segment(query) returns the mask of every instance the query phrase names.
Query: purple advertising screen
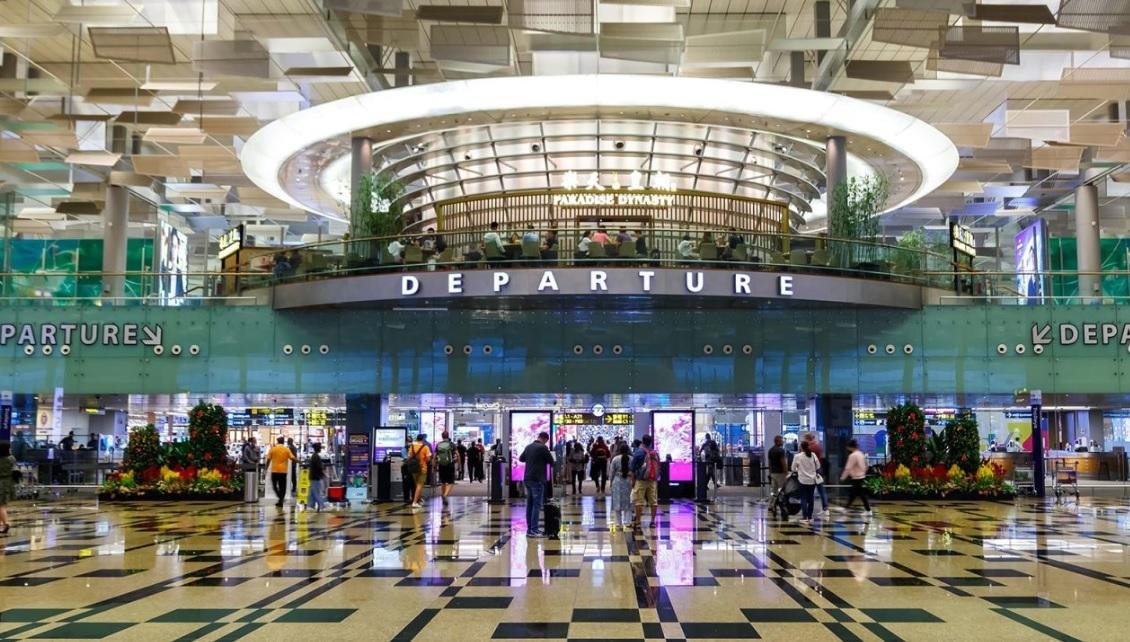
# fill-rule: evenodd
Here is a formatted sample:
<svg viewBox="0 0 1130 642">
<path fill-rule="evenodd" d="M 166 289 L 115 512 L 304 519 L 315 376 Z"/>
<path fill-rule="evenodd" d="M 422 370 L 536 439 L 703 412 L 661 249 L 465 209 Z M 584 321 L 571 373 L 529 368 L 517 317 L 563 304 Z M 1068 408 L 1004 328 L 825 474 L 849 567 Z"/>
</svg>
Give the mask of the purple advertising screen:
<svg viewBox="0 0 1130 642">
<path fill-rule="evenodd" d="M 653 411 L 652 416 L 652 431 L 660 460 L 666 460 L 669 454 L 671 458 L 670 481 L 675 482 L 693 481 L 694 463 L 693 449 L 694 439 L 694 412 L 689 410 L 681 411 Z"/>
<path fill-rule="evenodd" d="M 525 465 L 517 460 L 526 447 L 535 440 L 540 432 L 551 432 L 552 413 L 548 411 L 511 411 L 510 416 L 510 455 L 511 481 L 523 481 L 525 470 Z"/>
<path fill-rule="evenodd" d="M 1017 275 L 1016 279 L 1017 291 L 1021 304 L 1039 304 L 1045 295 L 1045 283 L 1044 274 L 1047 268 L 1046 247 L 1046 222 L 1042 218 L 1016 234 L 1014 255 Z"/>
</svg>

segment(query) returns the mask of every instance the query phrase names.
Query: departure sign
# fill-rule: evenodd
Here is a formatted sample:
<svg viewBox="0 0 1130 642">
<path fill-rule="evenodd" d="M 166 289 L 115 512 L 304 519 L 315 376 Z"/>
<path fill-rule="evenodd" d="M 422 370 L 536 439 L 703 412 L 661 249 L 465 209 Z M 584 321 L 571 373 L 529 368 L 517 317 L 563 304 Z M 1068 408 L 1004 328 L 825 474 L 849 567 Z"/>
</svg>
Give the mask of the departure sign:
<svg viewBox="0 0 1130 642">
<path fill-rule="evenodd" d="M 305 412 L 306 422 L 308 426 L 315 427 L 323 427 L 327 425 L 327 411 L 322 409 L 310 409 Z"/>
<path fill-rule="evenodd" d="M 596 426 L 600 425 L 621 426 L 634 425 L 634 417 L 632 413 L 605 413 L 600 417 L 592 413 L 578 412 L 554 413 L 554 424 L 561 426 Z"/>
</svg>

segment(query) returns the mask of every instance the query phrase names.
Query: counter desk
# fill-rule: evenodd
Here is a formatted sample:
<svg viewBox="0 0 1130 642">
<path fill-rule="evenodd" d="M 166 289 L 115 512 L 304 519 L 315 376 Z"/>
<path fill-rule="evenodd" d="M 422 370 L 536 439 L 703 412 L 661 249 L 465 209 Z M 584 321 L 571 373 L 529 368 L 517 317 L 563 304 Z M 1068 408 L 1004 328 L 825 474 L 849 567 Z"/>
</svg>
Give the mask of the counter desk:
<svg viewBox="0 0 1130 642">
<path fill-rule="evenodd" d="M 1045 475 L 1050 477 L 1055 469 L 1063 467 L 1074 468 L 1078 473 L 1078 480 L 1101 481 L 1127 481 L 1127 461 L 1125 452 L 1121 451 L 1092 453 L 1086 452 L 1048 451 L 1045 460 Z M 1033 463 L 1032 454 L 1028 452 L 986 452 L 981 456 L 1004 469 L 1006 477 L 1011 478 L 1016 467 L 1031 467 Z"/>
</svg>

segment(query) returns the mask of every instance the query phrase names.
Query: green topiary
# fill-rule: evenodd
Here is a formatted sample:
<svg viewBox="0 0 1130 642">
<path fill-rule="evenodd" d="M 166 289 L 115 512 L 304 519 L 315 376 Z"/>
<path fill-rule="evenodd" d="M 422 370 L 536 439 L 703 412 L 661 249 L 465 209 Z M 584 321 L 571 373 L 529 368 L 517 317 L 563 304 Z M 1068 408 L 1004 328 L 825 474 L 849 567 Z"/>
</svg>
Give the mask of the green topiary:
<svg viewBox="0 0 1130 642">
<path fill-rule="evenodd" d="M 189 413 L 188 436 L 188 451 L 185 456 L 187 465 L 203 468 L 211 468 L 227 464 L 227 440 L 228 422 L 226 413 L 221 406 L 200 401 Z"/>
<path fill-rule="evenodd" d="M 964 471 L 971 474 L 976 472 L 980 463 L 980 440 L 977 421 L 972 413 L 967 413 L 948 423 L 943 434 L 947 456 L 947 465 L 956 465 Z"/>
<path fill-rule="evenodd" d="M 924 416 L 922 411 L 915 403 L 905 403 L 891 408 L 887 414 L 887 437 L 892 461 L 910 468 L 924 466 L 926 462 L 926 440 Z"/>
<path fill-rule="evenodd" d="M 127 445 L 123 454 L 122 469 L 133 472 L 140 477 L 147 469 L 159 468 L 162 463 L 161 458 L 161 447 L 159 435 L 153 423 L 142 427 L 135 428 L 130 434 Z"/>
</svg>

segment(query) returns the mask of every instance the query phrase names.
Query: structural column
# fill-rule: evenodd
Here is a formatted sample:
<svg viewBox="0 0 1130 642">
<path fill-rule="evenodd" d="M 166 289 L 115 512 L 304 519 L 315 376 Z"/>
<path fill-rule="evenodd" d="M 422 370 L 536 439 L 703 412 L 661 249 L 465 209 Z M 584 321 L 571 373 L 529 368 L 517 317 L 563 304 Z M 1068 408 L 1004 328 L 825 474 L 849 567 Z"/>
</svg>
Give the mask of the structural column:
<svg viewBox="0 0 1130 642">
<path fill-rule="evenodd" d="M 1100 233 L 1098 207 L 1097 187 L 1093 184 L 1083 184 L 1075 189 L 1075 221 L 1077 264 L 1080 302 L 1093 303 L 1102 297 L 1102 280 L 1099 274 L 1101 266 Z"/>
<path fill-rule="evenodd" d="M 125 296 L 126 249 L 128 237 L 128 191 L 126 187 L 107 183 L 105 205 L 102 213 L 103 229 L 102 295 L 120 304 L 120 298 Z"/>
<path fill-rule="evenodd" d="M 842 136 L 831 136 L 826 139 L 826 148 L 825 171 L 827 183 L 827 201 L 830 208 L 836 186 L 846 181 L 846 139 Z"/>
<path fill-rule="evenodd" d="M 351 174 L 351 207 L 356 203 L 362 178 L 370 173 L 372 169 L 372 139 L 365 137 L 353 137 L 352 141 Z"/>
<path fill-rule="evenodd" d="M 809 412 L 809 426 L 819 437 L 822 433 L 822 441 L 828 469 L 826 480 L 837 480 L 847 457 L 846 442 L 852 438 L 853 424 L 852 395 L 819 395 L 810 399 Z"/>
</svg>

